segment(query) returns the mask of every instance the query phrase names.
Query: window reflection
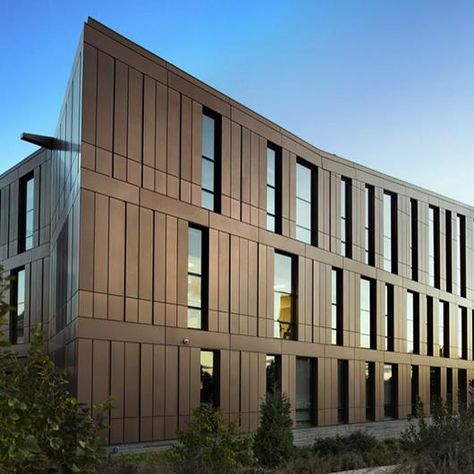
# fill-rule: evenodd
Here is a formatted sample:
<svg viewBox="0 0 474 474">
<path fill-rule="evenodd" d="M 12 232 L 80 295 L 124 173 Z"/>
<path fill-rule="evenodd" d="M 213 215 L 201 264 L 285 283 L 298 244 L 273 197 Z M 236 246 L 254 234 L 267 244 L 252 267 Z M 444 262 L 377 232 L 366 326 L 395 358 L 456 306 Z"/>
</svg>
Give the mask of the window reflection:
<svg viewBox="0 0 474 474">
<path fill-rule="evenodd" d="M 396 251 L 397 242 L 396 227 L 397 216 L 396 215 L 397 210 L 396 199 L 396 195 L 392 193 L 385 191 L 383 201 L 383 269 L 396 274 L 397 263 L 396 258 L 397 258 Z"/>
<path fill-rule="evenodd" d="M 205 329 L 205 321 L 203 317 L 203 313 L 205 305 L 204 300 L 205 293 L 203 285 L 203 256 L 204 252 L 203 239 L 203 230 L 195 227 L 188 227 L 188 294 L 187 298 L 188 302 L 188 327 L 198 329 Z"/>
<path fill-rule="evenodd" d="M 266 355 L 266 393 L 272 393 L 277 391 L 281 391 L 281 361 L 280 356 L 274 355 Z"/>
<path fill-rule="evenodd" d="M 397 415 L 396 410 L 397 412 L 396 389 L 397 391 L 396 382 L 396 375 L 397 373 L 396 366 L 392 364 L 384 364 L 384 415 L 385 419 L 394 419 Z"/>
<path fill-rule="evenodd" d="M 12 272 L 13 281 L 11 287 L 11 305 L 13 309 L 11 312 L 10 326 L 11 344 L 20 344 L 24 343 L 25 317 L 25 298 L 26 294 L 25 281 L 25 269 L 19 269 Z"/>
<path fill-rule="evenodd" d="M 342 270 L 340 269 L 332 268 L 331 275 L 331 343 L 341 345 L 343 344 L 343 334 L 342 295 Z"/>
<path fill-rule="evenodd" d="M 305 426 L 312 425 L 315 417 L 314 408 L 314 363 L 313 359 L 297 357 L 296 360 L 296 424 L 299 426 Z"/>
<path fill-rule="evenodd" d="M 352 223 L 352 183 L 351 179 L 342 176 L 340 190 L 341 196 L 340 195 L 341 234 L 341 255 L 351 258 L 352 254 L 352 233 L 351 229 Z"/>
<path fill-rule="evenodd" d="M 374 348 L 375 335 L 374 332 L 374 315 L 373 313 L 374 285 L 372 281 L 365 278 L 361 278 L 360 283 L 360 346 L 366 348 Z"/>
<path fill-rule="evenodd" d="M 274 337 L 285 339 L 293 339 L 295 330 L 293 316 L 295 311 L 294 304 L 293 275 L 293 261 L 292 257 L 279 253 L 275 253 L 274 266 Z"/>
<path fill-rule="evenodd" d="M 313 172 L 312 168 L 301 161 L 298 161 L 296 165 L 296 238 L 301 241 L 311 244 L 313 240 L 312 235 L 314 234 L 313 225 L 313 216 L 314 212 L 312 203 L 314 192 L 313 188 L 314 184 Z"/>
<path fill-rule="evenodd" d="M 200 400 L 201 404 L 206 404 L 214 406 L 219 406 L 219 366 L 218 353 L 214 351 L 201 350 L 200 355 Z"/>
<path fill-rule="evenodd" d="M 215 212 L 219 211 L 217 204 L 216 188 L 219 182 L 219 177 L 216 168 L 218 157 L 217 148 L 219 139 L 218 134 L 218 128 L 217 119 L 209 113 L 204 112 L 202 116 L 202 149 L 201 172 L 201 206 Z"/>
<path fill-rule="evenodd" d="M 274 232 L 281 233 L 280 226 L 281 214 L 280 210 L 281 192 L 281 186 L 279 150 L 274 146 L 269 144 L 267 147 L 267 181 L 266 186 L 267 202 L 267 206 L 266 210 L 267 214 L 267 230 Z"/>
</svg>

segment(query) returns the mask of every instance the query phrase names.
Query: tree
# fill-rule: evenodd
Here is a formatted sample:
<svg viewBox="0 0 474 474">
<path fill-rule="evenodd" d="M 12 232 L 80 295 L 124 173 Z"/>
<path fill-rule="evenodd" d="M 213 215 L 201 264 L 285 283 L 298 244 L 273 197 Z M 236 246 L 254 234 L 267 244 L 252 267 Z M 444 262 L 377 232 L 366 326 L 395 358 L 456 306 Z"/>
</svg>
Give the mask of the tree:
<svg viewBox="0 0 474 474">
<path fill-rule="evenodd" d="M 251 465 L 253 461 L 251 439 L 240 432 L 237 423 L 233 422 L 229 423 L 225 420 L 222 411 L 209 405 L 203 405 L 193 411 L 192 418 L 187 429 L 179 432 L 177 436 L 177 443 L 170 449 L 169 458 L 179 473 L 228 473 L 237 472 L 244 467 Z"/>
<path fill-rule="evenodd" d="M 9 308 L 4 299 L 4 295 L 8 288 L 9 281 L 4 279 L 0 267 L 0 468 L 0 472 L 55 472 L 94 472 L 96 466 L 105 456 L 104 440 L 98 433 L 106 427 L 104 414 L 110 406 L 110 400 L 95 409 L 94 417 L 71 396 L 67 388 L 68 382 L 64 376 L 57 371 L 52 360 L 42 350 L 42 339 L 40 330 L 34 332 L 31 345 L 26 357 L 19 357 L 9 344 L 5 329 L 5 315 Z"/>
<path fill-rule="evenodd" d="M 293 443 L 292 422 L 290 415 L 290 409 L 291 405 L 287 396 L 277 390 L 267 394 L 261 405 L 260 425 L 256 433 L 254 440 L 254 454 L 261 465 L 268 467 L 277 467 L 288 461 L 291 457 L 294 451 Z"/>
</svg>

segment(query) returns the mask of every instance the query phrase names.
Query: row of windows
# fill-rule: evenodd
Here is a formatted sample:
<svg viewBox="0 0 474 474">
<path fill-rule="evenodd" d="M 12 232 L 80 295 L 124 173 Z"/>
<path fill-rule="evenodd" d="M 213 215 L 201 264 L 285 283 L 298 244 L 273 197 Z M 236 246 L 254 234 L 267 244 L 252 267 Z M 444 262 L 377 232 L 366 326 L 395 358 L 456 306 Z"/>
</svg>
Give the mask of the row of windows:
<svg viewBox="0 0 474 474">
<path fill-rule="evenodd" d="M 188 236 L 188 327 L 198 329 L 207 329 L 207 302 L 208 288 L 207 277 L 209 269 L 208 254 L 208 233 L 205 228 L 190 226 Z M 284 253 L 275 252 L 274 263 L 274 337 L 284 339 L 296 339 L 297 258 Z M 360 346 L 364 348 L 377 349 L 376 298 L 376 280 L 360 277 Z M 444 301 L 439 301 L 439 324 L 437 335 L 433 324 L 433 298 L 428 295 L 426 327 L 428 354 L 433 355 L 434 339 L 439 344 L 439 356 L 449 357 L 449 304 Z M 331 344 L 343 345 L 343 269 L 333 268 L 331 274 Z M 407 352 L 420 353 L 420 294 L 407 290 L 406 299 L 406 328 Z M 384 333 L 385 337 L 384 350 L 394 351 L 394 286 L 387 283 L 385 287 Z M 467 308 L 460 306 L 458 310 L 458 335 L 459 357 L 467 360 Z"/>
<path fill-rule="evenodd" d="M 220 176 L 220 117 L 207 109 L 203 112 L 202 133 L 202 206 L 216 212 L 220 211 L 220 198 L 219 194 Z M 296 239 L 309 244 L 317 245 L 317 168 L 299 157 L 296 164 Z M 282 157 L 281 148 L 268 142 L 266 155 L 267 165 L 267 181 L 266 185 L 267 201 L 267 229 L 280 234 L 282 230 Z M 383 200 L 383 270 L 398 274 L 398 239 L 397 194 L 385 190 Z M 352 258 L 352 179 L 342 176 L 340 184 L 341 255 Z M 429 280 L 431 285 L 439 288 L 440 254 L 439 207 L 429 206 Z M 365 220 L 364 224 L 365 240 L 365 263 L 375 266 L 375 188 L 371 185 L 365 185 Z M 466 293 L 466 256 L 465 217 L 457 214 L 456 227 L 456 276 L 459 283 L 458 293 L 463 297 Z M 418 281 L 418 200 L 410 199 L 409 255 L 411 278 Z M 451 212 L 446 210 L 446 249 L 447 291 L 452 292 L 452 253 Z"/>
<path fill-rule="evenodd" d="M 296 357 L 295 392 L 295 410 L 297 427 L 317 424 L 316 416 L 317 382 L 317 358 Z M 219 351 L 212 351 L 202 350 L 201 355 L 201 392 L 200 399 L 202 404 L 219 405 Z M 394 419 L 398 417 L 398 364 L 383 364 L 383 402 L 385 419 Z M 337 360 L 337 405 L 338 423 L 347 423 L 349 419 L 349 392 L 350 386 L 348 364 L 348 360 Z M 366 421 L 372 421 L 376 419 L 376 377 L 375 362 L 366 362 L 364 368 Z M 282 390 L 281 370 L 281 355 L 266 355 L 266 391 L 269 393 Z M 430 404 L 432 410 L 434 401 L 441 399 L 441 369 L 437 367 L 430 367 Z M 410 368 L 411 411 L 414 416 L 417 412 L 417 403 L 419 395 L 419 367 L 413 364 Z M 458 369 L 458 403 L 460 408 L 466 405 L 467 395 L 467 369 Z M 453 407 L 453 368 L 447 368 L 446 377 L 446 395 L 448 407 Z"/>
</svg>

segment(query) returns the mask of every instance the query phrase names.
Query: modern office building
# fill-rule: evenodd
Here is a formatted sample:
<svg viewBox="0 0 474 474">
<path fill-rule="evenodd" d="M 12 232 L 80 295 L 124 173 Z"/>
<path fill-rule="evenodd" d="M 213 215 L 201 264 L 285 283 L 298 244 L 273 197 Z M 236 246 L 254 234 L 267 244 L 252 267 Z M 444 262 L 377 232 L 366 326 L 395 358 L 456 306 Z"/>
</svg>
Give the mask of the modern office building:
<svg viewBox="0 0 474 474">
<path fill-rule="evenodd" d="M 290 396 L 295 427 L 324 426 L 407 418 L 418 395 L 428 409 L 437 396 L 447 399 L 455 409 L 466 400 L 468 380 L 474 378 L 474 273 L 474 208 L 377 172 L 318 149 L 90 18 L 85 24 L 54 137 L 27 135 L 23 138 L 38 144 L 41 148 L 0 177 L 0 261 L 7 273 L 17 277 L 9 293 L 14 310 L 9 315 L 10 339 L 19 352 L 27 349 L 33 327 L 43 325 L 48 350 L 66 371 L 79 400 L 91 405 L 113 394 L 118 401 L 111 412 L 109 440 L 112 444 L 172 439 L 188 423 L 192 409 L 202 403 L 218 404 L 229 419 L 239 419 L 244 431 L 257 428 L 260 402 L 268 390 L 282 390 Z"/>
</svg>

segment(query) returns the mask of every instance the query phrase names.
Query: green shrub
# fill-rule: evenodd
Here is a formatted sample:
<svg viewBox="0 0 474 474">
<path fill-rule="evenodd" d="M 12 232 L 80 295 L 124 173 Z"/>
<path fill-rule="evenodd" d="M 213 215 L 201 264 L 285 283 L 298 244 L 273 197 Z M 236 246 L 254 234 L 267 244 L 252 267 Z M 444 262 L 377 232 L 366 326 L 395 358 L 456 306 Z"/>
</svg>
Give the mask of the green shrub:
<svg viewBox="0 0 474 474">
<path fill-rule="evenodd" d="M 360 453 L 372 450 L 377 447 L 378 443 L 377 439 L 371 435 L 363 431 L 358 430 L 350 434 L 341 436 L 339 434 L 334 437 L 317 438 L 313 445 L 313 450 L 324 456 L 330 454 L 341 455 L 345 453 L 352 452 Z"/>
<path fill-rule="evenodd" d="M 474 406 L 471 400 L 467 408 L 460 413 L 453 413 L 447 405 L 441 401 L 433 409 L 433 414 L 431 422 L 423 415 L 423 410 L 419 410 L 420 414 L 417 418 L 410 421 L 410 425 L 401 437 L 401 447 L 405 457 L 402 468 L 406 470 L 411 469 L 417 474 L 440 473 L 454 473 L 458 474 L 474 472 Z"/>
<path fill-rule="evenodd" d="M 193 411 L 191 422 L 186 430 L 178 432 L 177 439 L 178 443 L 171 448 L 168 455 L 175 472 L 196 474 L 227 473 L 237 472 L 244 467 L 253 464 L 252 443 L 251 438 L 242 434 L 235 422 L 229 423 L 225 420 L 222 411 L 207 405 L 203 405 Z"/>
<path fill-rule="evenodd" d="M 260 425 L 256 433 L 254 440 L 254 453 L 259 463 L 264 466 L 269 467 L 276 467 L 286 462 L 292 457 L 294 449 L 293 444 L 292 421 L 290 415 L 290 403 L 288 397 L 279 391 L 275 391 L 267 394 L 261 405 Z"/>
<path fill-rule="evenodd" d="M 7 288 L 7 282 L 0 277 L 0 461 L 0 472 L 16 473 L 33 472 L 49 473 L 94 472 L 96 464 L 105 457 L 104 440 L 97 434 L 105 427 L 103 415 L 109 404 L 96 410 L 97 418 L 92 418 L 67 391 L 67 381 L 62 374 L 57 372 L 52 361 L 42 350 L 41 332 L 35 332 L 29 353 L 25 357 L 21 357 L 9 346 L 5 331 L 6 326 L 4 316 L 8 308 L 3 299 L 3 295 Z"/>
</svg>

